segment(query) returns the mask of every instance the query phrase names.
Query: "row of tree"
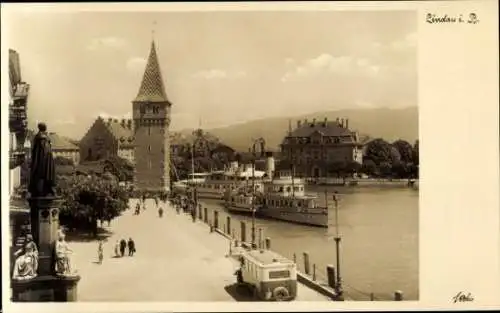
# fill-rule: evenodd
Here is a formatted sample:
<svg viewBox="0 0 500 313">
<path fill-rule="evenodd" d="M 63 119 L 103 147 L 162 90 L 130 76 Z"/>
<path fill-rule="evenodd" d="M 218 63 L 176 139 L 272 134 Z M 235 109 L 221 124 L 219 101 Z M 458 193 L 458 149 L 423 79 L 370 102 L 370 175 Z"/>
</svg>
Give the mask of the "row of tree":
<svg viewBox="0 0 500 313">
<path fill-rule="evenodd" d="M 363 164 L 360 169 L 361 172 L 371 176 L 382 177 L 407 178 L 419 178 L 419 141 L 417 140 L 414 145 L 404 140 L 398 140 L 392 143 L 390 143 L 380 138 L 379 138 L 372 141 L 367 144 L 363 158 Z"/>
</svg>

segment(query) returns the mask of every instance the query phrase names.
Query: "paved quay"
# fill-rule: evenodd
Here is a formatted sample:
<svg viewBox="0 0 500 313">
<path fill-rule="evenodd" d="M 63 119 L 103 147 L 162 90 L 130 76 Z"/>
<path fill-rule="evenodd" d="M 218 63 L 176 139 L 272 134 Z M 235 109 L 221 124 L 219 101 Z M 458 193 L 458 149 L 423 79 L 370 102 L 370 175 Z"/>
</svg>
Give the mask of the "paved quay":
<svg viewBox="0 0 500 313">
<path fill-rule="evenodd" d="M 97 241 L 83 242 L 71 241 L 70 245 L 74 252 L 73 259 L 74 264 L 82 278 L 78 286 L 78 301 L 134 301 L 248 301 L 249 298 L 234 288 L 235 278 L 233 274 L 237 268 L 236 262 L 231 258 L 226 257 L 229 251 L 229 241 L 218 233 L 210 233 L 208 226 L 200 222 L 193 223 L 190 216 L 182 213 L 178 215 L 174 209 L 162 203 L 165 210 L 163 218 L 159 218 L 153 200 L 148 200 L 146 204 L 147 209 L 137 216 L 133 216 L 133 209 L 127 210 L 123 215 L 111 222 L 109 229 L 112 233 L 104 244 L 104 260 L 101 265 L 97 264 Z M 117 240 L 124 239 L 128 240 L 129 236 L 133 238 L 136 244 L 137 253 L 132 257 L 114 258 L 114 246 Z M 297 301 L 328 301 L 326 297 L 304 286 L 299 284 Z M 134 208 L 136 202 L 132 199 L 130 207 Z"/>
</svg>

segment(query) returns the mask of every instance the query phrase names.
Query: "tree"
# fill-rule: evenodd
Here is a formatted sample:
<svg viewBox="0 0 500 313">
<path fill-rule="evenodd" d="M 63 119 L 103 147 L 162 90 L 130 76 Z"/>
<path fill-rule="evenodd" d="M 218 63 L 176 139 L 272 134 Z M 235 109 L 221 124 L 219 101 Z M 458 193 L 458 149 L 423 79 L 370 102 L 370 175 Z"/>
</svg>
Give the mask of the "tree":
<svg viewBox="0 0 500 313">
<path fill-rule="evenodd" d="M 414 150 L 412 146 L 409 142 L 400 139 L 400 140 L 395 141 L 392 145 L 396 148 L 399 153 L 401 161 L 405 163 L 413 163 L 414 157 Z"/>
<path fill-rule="evenodd" d="M 411 165 L 411 163 L 400 162 L 396 162 L 392 164 L 392 174 L 394 177 L 401 178 L 408 178 L 410 173 L 410 170 L 409 165 Z"/>
<path fill-rule="evenodd" d="M 377 175 L 378 168 L 374 161 L 373 161 L 370 159 L 365 159 L 367 160 L 363 160 L 363 162 L 361 170 L 363 173 L 369 176 L 373 176 Z"/>
<path fill-rule="evenodd" d="M 73 166 L 74 164 L 73 160 L 71 159 L 60 156 L 56 156 L 54 159 L 54 162 L 57 167 L 57 165 L 66 166 Z"/>
<path fill-rule="evenodd" d="M 94 236 L 97 236 L 97 222 L 100 221 L 113 219 L 120 215 L 128 206 L 129 197 L 126 191 L 118 185 L 117 181 L 112 176 L 104 175 L 100 176 L 90 175 L 74 175 L 70 176 L 61 176 L 58 181 L 57 192 L 62 198 L 63 202 L 61 206 L 60 219 L 61 225 L 66 226 L 70 229 L 77 230 L 91 231 Z"/>
<path fill-rule="evenodd" d="M 380 165 L 380 164 L 385 162 L 391 164 L 393 160 L 396 156 L 394 155 L 394 151 L 391 144 L 384 140 L 379 138 L 368 143 L 366 149 L 365 158 L 373 161 L 376 165 Z"/>
<path fill-rule="evenodd" d="M 387 162 L 381 162 L 379 165 L 379 169 L 381 177 L 382 177 L 386 178 L 391 176 L 392 173 L 391 172 L 392 170 L 391 163 Z"/>
<path fill-rule="evenodd" d="M 212 152 L 222 145 L 221 141 L 213 135 L 200 129 L 193 131 L 191 138 L 183 143 L 179 144 L 179 148 L 171 158 L 172 162 L 171 176 L 174 180 L 187 178 L 188 173 L 193 172 L 193 164 L 195 172 L 202 172 L 209 171 L 213 169 L 221 169 L 229 161 L 227 156 L 220 153 L 212 154 Z"/>
<path fill-rule="evenodd" d="M 419 164 L 419 140 L 416 140 L 416 141 L 413 147 L 413 163 L 418 166 Z"/>
<path fill-rule="evenodd" d="M 134 165 L 130 163 L 127 159 L 122 158 L 118 156 L 113 156 L 108 158 L 104 162 L 104 171 L 107 171 L 114 175 L 119 181 L 133 181 L 134 177 Z"/>
</svg>

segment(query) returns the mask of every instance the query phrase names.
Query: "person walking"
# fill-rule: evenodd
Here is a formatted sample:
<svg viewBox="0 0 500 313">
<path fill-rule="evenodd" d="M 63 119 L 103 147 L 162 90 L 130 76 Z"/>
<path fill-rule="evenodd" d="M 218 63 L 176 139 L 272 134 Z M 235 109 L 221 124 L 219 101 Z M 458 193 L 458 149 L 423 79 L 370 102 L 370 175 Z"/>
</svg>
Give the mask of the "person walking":
<svg viewBox="0 0 500 313">
<path fill-rule="evenodd" d="M 160 219 L 161 217 L 162 219 L 163 213 L 164 212 L 162 207 L 160 206 L 158 211 Z"/>
<path fill-rule="evenodd" d="M 101 239 L 98 244 L 98 264 L 102 264 L 103 260 L 103 243 Z"/>
<path fill-rule="evenodd" d="M 136 252 L 135 243 L 131 237 L 130 237 L 127 244 L 128 244 L 128 253 L 129 251 L 128 255 L 130 256 L 134 256 L 132 255 Z"/>
<path fill-rule="evenodd" d="M 118 239 L 115 244 L 114 253 L 115 251 L 115 256 L 118 257 L 120 256 L 120 243 Z"/>
<path fill-rule="evenodd" d="M 121 257 L 123 257 L 125 253 L 126 245 L 127 247 L 127 243 L 124 238 L 120 242 L 120 253 Z"/>
</svg>

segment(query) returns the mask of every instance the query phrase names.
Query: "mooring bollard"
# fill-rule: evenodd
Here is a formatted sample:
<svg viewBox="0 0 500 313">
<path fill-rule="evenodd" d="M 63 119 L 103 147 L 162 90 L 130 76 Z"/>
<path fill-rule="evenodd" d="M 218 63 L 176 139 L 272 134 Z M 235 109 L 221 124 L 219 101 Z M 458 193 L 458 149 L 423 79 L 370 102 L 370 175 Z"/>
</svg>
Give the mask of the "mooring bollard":
<svg viewBox="0 0 500 313">
<path fill-rule="evenodd" d="M 304 252 L 303 254 L 304 262 L 304 267 L 305 273 L 306 275 L 310 275 L 310 269 L 309 256 L 308 252 Z"/>
<path fill-rule="evenodd" d="M 240 235 L 241 237 L 240 241 L 243 243 L 246 242 L 246 225 L 244 221 L 241 221 L 240 225 L 241 227 L 241 231 Z"/>
<path fill-rule="evenodd" d="M 316 264 L 313 264 L 313 269 L 312 280 L 315 281 L 316 281 Z"/>
<path fill-rule="evenodd" d="M 266 250 L 270 250 L 271 248 L 271 239 L 268 237 L 266 237 L 265 242 L 265 248 Z"/>
<path fill-rule="evenodd" d="M 403 292 L 399 290 L 396 290 L 394 293 L 394 300 L 397 301 L 402 301 L 403 299 Z"/>
<path fill-rule="evenodd" d="M 208 208 L 206 207 L 204 207 L 204 214 L 203 221 L 206 223 L 208 223 Z"/>
<path fill-rule="evenodd" d="M 215 229 L 219 229 L 219 225 L 218 220 L 219 212 L 216 210 L 214 210 L 214 222 L 213 224 Z"/>
<path fill-rule="evenodd" d="M 227 233 L 230 237 L 231 235 L 231 220 L 230 216 L 227 216 L 226 220 L 227 228 Z"/>
<path fill-rule="evenodd" d="M 335 288 L 336 284 L 335 267 L 332 265 L 328 265 L 327 268 L 327 274 L 328 286 L 332 288 Z"/>
</svg>

